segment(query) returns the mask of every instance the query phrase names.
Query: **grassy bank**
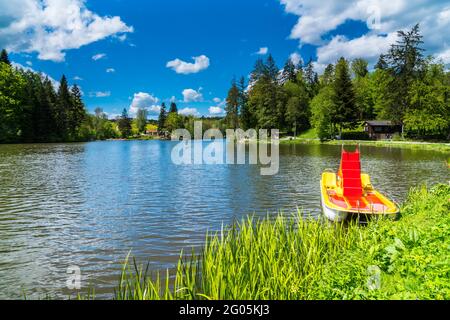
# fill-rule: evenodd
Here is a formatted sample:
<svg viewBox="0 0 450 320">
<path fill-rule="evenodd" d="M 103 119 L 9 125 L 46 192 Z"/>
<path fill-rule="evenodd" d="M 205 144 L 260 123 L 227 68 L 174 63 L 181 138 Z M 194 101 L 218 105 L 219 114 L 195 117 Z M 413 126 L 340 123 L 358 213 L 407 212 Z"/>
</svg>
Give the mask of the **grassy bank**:
<svg viewBox="0 0 450 320">
<path fill-rule="evenodd" d="M 288 139 L 280 140 L 280 144 L 312 144 L 347 145 L 359 145 L 363 146 L 386 147 L 414 149 L 427 150 L 448 153 L 450 153 L 450 143 L 437 143 L 414 141 L 377 141 L 355 140 L 338 140 L 324 141 L 322 142 L 318 139 L 308 138 L 304 138 L 300 137 L 300 138 L 289 140 Z"/>
<path fill-rule="evenodd" d="M 246 220 L 215 235 L 209 236 L 201 254 L 197 257 L 180 258 L 176 271 L 174 285 L 160 279 L 168 278 L 165 272 L 162 277 L 150 277 L 141 269 L 126 263 L 116 294 L 116 299 L 450 299 L 450 185 L 440 185 L 430 189 L 423 187 L 412 190 L 402 209 L 402 218 L 398 221 L 381 220 L 372 222 L 365 227 L 352 224 L 347 226 L 302 219 L 300 215 L 273 219 Z"/>
</svg>

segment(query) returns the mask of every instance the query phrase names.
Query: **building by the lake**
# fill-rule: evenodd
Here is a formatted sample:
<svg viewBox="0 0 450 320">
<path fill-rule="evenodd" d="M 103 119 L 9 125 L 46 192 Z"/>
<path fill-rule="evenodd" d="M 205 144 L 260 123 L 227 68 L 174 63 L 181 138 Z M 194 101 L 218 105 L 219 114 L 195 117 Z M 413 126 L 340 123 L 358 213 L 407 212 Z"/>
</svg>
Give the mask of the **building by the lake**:
<svg viewBox="0 0 450 320">
<path fill-rule="evenodd" d="M 366 121 L 364 124 L 364 131 L 368 134 L 370 139 L 380 140 L 387 139 L 392 139 L 393 135 L 397 133 L 401 133 L 402 127 L 399 125 L 394 124 L 390 121 L 377 121 Z"/>
</svg>

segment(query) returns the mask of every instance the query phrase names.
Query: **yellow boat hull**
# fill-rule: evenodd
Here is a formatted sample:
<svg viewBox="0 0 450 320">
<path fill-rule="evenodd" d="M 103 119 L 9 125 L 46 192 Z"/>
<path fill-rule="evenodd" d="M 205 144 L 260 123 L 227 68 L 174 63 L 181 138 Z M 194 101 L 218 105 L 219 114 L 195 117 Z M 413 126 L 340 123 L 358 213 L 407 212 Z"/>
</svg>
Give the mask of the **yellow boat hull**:
<svg viewBox="0 0 450 320">
<path fill-rule="evenodd" d="M 399 208 L 396 204 L 374 189 L 370 182 L 370 177 L 366 174 L 361 174 L 361 178 L 363 190 L 362 196 L 354 197 L 347 197 L 343 196 L 343 191 L 339 186 L 337 175 L 332 172 L 323 172 L 321 182 L 321 193 L 322 209 L 325 216 L 330 220 L 338 222 L 345 220 L 351 215 L 365 216 L 369 218 L 375 216 L 396 216 L 399 212 Z"/>
</svg>

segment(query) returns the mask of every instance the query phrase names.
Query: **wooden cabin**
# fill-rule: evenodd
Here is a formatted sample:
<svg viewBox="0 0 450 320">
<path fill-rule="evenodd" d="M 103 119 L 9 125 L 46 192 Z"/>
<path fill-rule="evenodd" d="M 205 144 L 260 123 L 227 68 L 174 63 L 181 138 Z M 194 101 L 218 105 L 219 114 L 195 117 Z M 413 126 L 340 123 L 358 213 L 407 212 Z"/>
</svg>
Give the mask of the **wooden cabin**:
<svg viewBox="0 0 450 320">
<path fill-rule="evenodd" d="M 402 127 L 398 125 L 394 124 L 390 121 L 366 121 L 364 125 L 364 129 L 371 139 L 377 140 L 381 140 L 392 139 L 393 135 L 397 133 L 401 133 Z"/>
</svg>

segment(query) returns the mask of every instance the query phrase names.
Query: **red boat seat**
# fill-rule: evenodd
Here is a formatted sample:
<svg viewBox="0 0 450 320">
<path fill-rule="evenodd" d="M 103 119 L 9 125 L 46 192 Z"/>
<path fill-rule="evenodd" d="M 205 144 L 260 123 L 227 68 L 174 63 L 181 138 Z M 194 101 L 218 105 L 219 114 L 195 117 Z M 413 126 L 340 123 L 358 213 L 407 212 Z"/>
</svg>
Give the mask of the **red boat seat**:
<svg viewBox="0 0 450 320">
<path fill-rule="evenodd" d="M 354 152 L 348 152 L 342 149 L 340 169 L 338 174 L 341 180 L 341 184 L 343 191 L 343 197 L 361 197 L 363 194 L 361 178 L 361 173 L 360 154 L 358 149 Z"/>
</svg>

